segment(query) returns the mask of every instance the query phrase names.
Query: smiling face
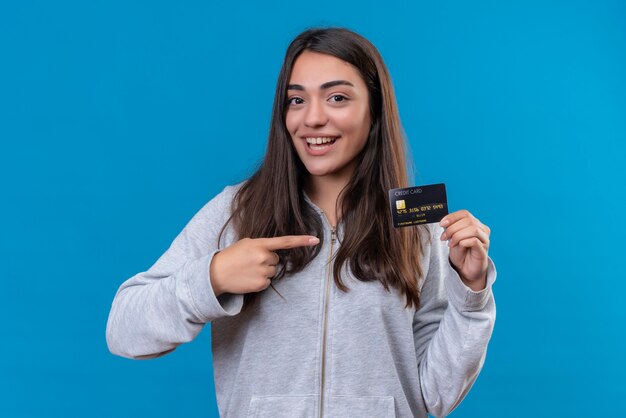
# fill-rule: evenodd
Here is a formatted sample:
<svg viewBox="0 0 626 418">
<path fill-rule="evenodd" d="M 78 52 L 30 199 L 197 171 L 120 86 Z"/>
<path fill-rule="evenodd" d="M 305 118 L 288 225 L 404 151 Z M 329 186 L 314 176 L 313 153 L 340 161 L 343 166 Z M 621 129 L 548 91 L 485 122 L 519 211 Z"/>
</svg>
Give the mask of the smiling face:
<svg viewBox="0 0 626 418">
<path fill-rule="evenodd" d="M 348 179 L 356 165 L 356 156 L 365 148 L 371 124 L 368 90 L 358 70 L 350 64 L 333 56 L 305 50 L 295 61 L 287 88 L 288 102 L 286 116 L 286 126 L 299 157 L 310 174 L 314 176 L 337 176 Z"/>
</svg>

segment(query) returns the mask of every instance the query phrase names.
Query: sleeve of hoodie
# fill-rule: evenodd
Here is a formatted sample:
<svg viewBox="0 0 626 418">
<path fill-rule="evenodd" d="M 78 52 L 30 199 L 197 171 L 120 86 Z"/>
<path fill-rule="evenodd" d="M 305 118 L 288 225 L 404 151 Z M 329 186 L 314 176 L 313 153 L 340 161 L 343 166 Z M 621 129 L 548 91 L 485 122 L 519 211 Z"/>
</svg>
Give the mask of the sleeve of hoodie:
<svg viewBox="0 0 626 418">
<path fill-rule="evenodd" d="M 225 294 L 216 297 L 210 283 L 209 266 L 214 255 L 218 250 L 218 234 L 230 214 L 230 206 L 234 191 L 234 186 L 229 186 L 205 205 L 193 217 L 171 244 L 165 253 L 147 271 L 136 274 L 121 284 L 113 300 L 106 327 L 106 340 L 110 353 L 132 359 L 148 359 L 162 356 L 175 350 L 178 345 L 191 341 L 199 334 L 205 324 L 217 318 L 236 315 L 240 312 L 243 304 L 243 295 Z"/>
<path fill-rule="evenodd" d="M 436 417 L 445 417 L 462 401 L 475 381 L 484 363 L 488 345 L 495 323 L 496 309 L 492 286 L 497 277 L 494 262 L 489 257 L 488 264 L 486 289 L 479 291 L 473 291 L 463 283 L 449 261 L 449 248 L 446 241 L 441 241 L 440 236 L 445 230 L 437 224 L 432 224 L 430 244 L 424 247 L 424 259 L 427 263 L 427 270 L 421 290 L 419 309 L 416 311 L 413 322 L 415 346 L 421 385 L 422 397 L 428 412 Z"/>
</svg>

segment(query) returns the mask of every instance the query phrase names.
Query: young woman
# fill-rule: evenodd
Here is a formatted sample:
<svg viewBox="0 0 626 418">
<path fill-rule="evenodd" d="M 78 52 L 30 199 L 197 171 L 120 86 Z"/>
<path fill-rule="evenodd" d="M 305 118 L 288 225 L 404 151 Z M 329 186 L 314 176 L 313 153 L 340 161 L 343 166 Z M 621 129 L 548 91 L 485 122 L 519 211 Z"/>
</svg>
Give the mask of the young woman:
<svg viewBox="0 0 626 418">
<path fill-rule="evenodd" d="M 391 81 L 380 54 L 370 42 L 350 30 L 333 28 L 304 31 L 289 45 L 278 80 L 266 155 L 261 166 L 248 181 L 227 187 L 196 214 L 151 268 L 124 281 L 115 296 L 107 325 L 107 342 L 111 353 L 134 359 L 157 358 L 194 339 L 206 323 L 211 322 L 213 365 L 219 411 L 222 417 L 419 417 L 447 415 L 465 397 L 482 367 L 495 319 L 495 303 L 491 288 L 497 273 L 488 253 L 490 229 L 464 209 L 449 214 L 438 224 L 394 229 L 388 207 L 388 189 L 408 186 L 403 138 Z"/>
</svg>

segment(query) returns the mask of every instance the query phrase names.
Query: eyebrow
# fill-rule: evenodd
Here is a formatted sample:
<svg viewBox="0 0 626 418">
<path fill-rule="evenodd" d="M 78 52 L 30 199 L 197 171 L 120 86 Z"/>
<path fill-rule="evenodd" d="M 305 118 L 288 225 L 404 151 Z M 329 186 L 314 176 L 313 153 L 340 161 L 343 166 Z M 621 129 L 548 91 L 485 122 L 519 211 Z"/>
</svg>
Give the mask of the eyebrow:
<svg viewBox="0 0 626 418">
<path fill-rule="evenodd" d="M 326 82 L 320 85 L 320 89 L 323 90 L 331 88 L 338 85 L 345 85 L 353 87 L 355 86 L 350 82 L 345 80 L 336 80 L 332 81 Z M 298 90 L 303 91 L 305 90 L 303 86 L 298 84 L 290 84 L 287 86 L 287 90 Z"/>
</svg>

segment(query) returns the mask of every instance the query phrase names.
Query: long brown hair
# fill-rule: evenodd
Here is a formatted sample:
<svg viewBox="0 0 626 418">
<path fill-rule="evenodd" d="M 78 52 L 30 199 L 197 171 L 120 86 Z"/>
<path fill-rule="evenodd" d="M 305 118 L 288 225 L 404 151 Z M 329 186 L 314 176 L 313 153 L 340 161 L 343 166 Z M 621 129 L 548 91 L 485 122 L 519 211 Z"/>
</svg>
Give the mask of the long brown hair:
<svg viewBox="0 0 626 418">
<path fill-rule="evenodd" d="M 408 187 L 408 179 L 405 152 L 405 143 L 392 84 L 384 62 L 376 47 L 362 36 L 343 28 L 308 29 L 296 37 L 288 47 L 277 82 L 266 154 L 260 167 L 238 191 L 233 201 L 231 220 L 239 238 L 254 238 L 290 235 L 316 235 L 323 241 L 323 227 L 320 215 L 305 201 L 303 189 L 308 172 L 298 157 L 285 124 L 287 105 L 287 87 L 295 60 L 305 50 L 331 55 L 351 64 L 359 71 L 368 89 L 372 124 L 366 146 L 357 158 L 357 166 L 348 185 L 343 189 L 337 202 L 344 224 L 344 237 L 335 256 L 333 274 L 336 285 L 343 291 L 350 291 L 339 276 L 343 265 L 348 262 L 353 275 L 361 281 L 380 281 L 386 290 L 391 286 L 400 290 L 406 297 L 406 307 L 419 307 L 419 280 L 423 274 L 420 258 L 423 252 L 419 235 L 425 231 L 420 227 L 394 229 L 389 211 L 387 195 L 389 188 Z M 281 263 L 274 280 L 280 280 L 285 274 L 299 272 L 319 253 L 322 243 L 314 247 L 302 247 L 279 252 Z M 255 298 L 256 292 L 245 296 L 246 307 Z"/>
</svg>

